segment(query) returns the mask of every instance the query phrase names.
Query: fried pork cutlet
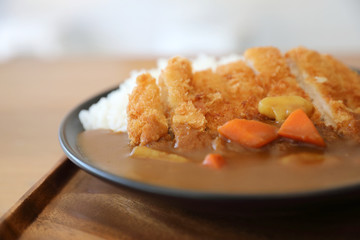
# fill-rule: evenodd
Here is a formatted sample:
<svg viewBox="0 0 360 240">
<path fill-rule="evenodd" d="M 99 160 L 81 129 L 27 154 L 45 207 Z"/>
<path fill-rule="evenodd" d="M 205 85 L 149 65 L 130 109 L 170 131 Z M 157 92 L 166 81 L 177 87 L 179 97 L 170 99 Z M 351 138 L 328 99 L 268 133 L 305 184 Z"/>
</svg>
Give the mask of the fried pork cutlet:
<svg viewBox="0 0 360 240">
<path fill-rule="evenodd" d="M 213 72 L 210 68 L 206 70 L 198 71 L 193 74 L 192 86 L 193 86 L 195 92 L 200 93 L 198 92 L 207 93 L 214 93 L 218 92 L 222 94 L 226 94 L 227 89 L 226 85 L 222 76 Z"/>
<path fill-rule="evenodd" d="M 225 119 L 233 118 L 232 108 L 223 96 L 226 90 L 222 77 L 216 74 L 210 69 L 202 71 L 195 72 L 193 76 L 193 82 L 192 80 L 194 99 L 194 104 L 197 109 L 199 109 L 206 119 L 206 129 L 211 131 L 212 133 L 216 134 L 218 126 L 222 123 L 228 121 Z"/>
<path fill-rule="evenodd" d="M 196 72 L 192 70 L 191 62 L 185 58 L 177 57 L 170 59 L 167 66 L 160 75 L 157 86 L 155 79 L 148 74 L 140 75 L 137 80 L 137 86 L 129 97 L 128 114 L 128 132 L 132 145 L 143 145 L 156 141 L 165 136 L 175 141 L 175 146 L 186 150 L 210 146 L 210 141 L 218 136 L 217 129 L 226 122 L 236 118 L 264 120 L 270 120 L 259 113 L 258 108 L 259 101 L 266 97 L 279 96 L 301 96 L 314 104 L 315 109 L 312 114 L 311 119 L 329 142 L 335 140 L 342 135 L 360 141 L 360 76 L 332 57 L 302 48 L 293 49 L 283 56 L 277 48 L 271 47 L 249 48 L 245 53 L 245 62 L 241 60 L 227 64 L 219 66 L 214 70 L 210 69 Z"/>
<path fill-rule="evenodd" d="M 193 101 L 194 98 L 192 94 L 193 90 L 192 85 L 192 79 L 193 77 L 191 64 L 189 60 L 179 57 L 174 57 L 168 61 L 168 64 L 159 77 L 159 83 L 161 90 L 162 98 L 165 102 L 169 113 L 170 125 L 170 130 L 174 135 L 176 147 L 191 148 L 197 147 L 193 143 L 195 138 L 202 138 L 202 135 L 205 131 L 206 123 L 206 119 L 199 109 L 194 106 Z"/>
<path fill-rule="evenodd" d="M 164 109 L 161 101 L 159 89 L 154 78 L 149 74 L 143 74 L 138 76 L 136 81 L 137 85 L 129 97 L 129 102 L 127 110 L 127 119 L 128 123 L 127 128 L 131 146 L 132 145 L 145 145 L 151 142 L 156 141 L 168 134 L 168 127 L 167 120 L 164 113 Z"/>
<path fill-rule="evenodd" d="M 313 103 L 321 113 L 327 125 L 333 126 L 340 133 L 346 136 L 360 140 L 360 79 L 359 75 L 340 62 L 328 55 L 322 55 L 315 51 L 309 50 L 300 46 L 299 48 L 293 49 L 286 53 L 286 55 L 292 70 L 303 89 L 309 94 L 313 101 Z"/>
<path fill-rule="evenodd" d="M 194 105 L 203 113 L 206 119 L 206 129 L 212 133 L 210 134 L 216 134 L 218 126 L 235 117 L 234 110 L 234 106 L 223 96 L 226 96 L 226 84 L 223 78 L 209 69 L 207 70 L 201 71 L 194 73 L 193 80 L 194 101 Z"/>
<path fill-rule="evenodd" d="M 257 78 L 253 70 L 243 61 L 240 60 L 235 62 L 223 65 L 218 66 L 215 72 L 224 78 L 224 84 L 226 85 L 227 93 L 226 98 L 230 100 L 230 103 L 236 106 L 236 112 L 237 118 L 255 119 L 259 117 L 258 107 L 258 103 L 264 96 L 264 90 L 262 86 L 260 86 Z"/>
<path fill-rule="evenodd" d="M 219 66 L 215 72 L 210 69 L 194 73 L 193 80 L 192 82 L 194 87 L 195 95 L 194 105 L 200 109 L 205 116 L 207 121 L 206 128 L 211 132 L 216 133 L 218 127 L 222 125 L 226 122 L 235 118 L 246 118 L 253 119 L 260 114 L 257 109 L 258 101 L 262 98 L 263 92 L 262 88 L 256 83 L 256 78 L 254 72 L 242 61 L 238 61 L 236 62 Z"/>
<path fill-rule="evenodd" d="M 311 101 L 310 97 L 308 95 L 300 86 L 297 81 L 295 76 L 291 73 L 290 69 L 287 64 L 286 59 L 277 48 L 273 47 L 259 47 L 257 48 L 251 48 L 246 51 L 244 55 L 246 59 L 253 67 L 257 73 L 258 80 L 259 84 L 263 87 L 265 92 L 265 96 L 288 96 L 292 95 L 299 96 Z M 317 125 L 321 126 L 324 124 L 320 117 L 320 114 L 316 108 L 311 117 L 312 121 Z"/>
<path fill-rule="evenodd" d="M 258 74 L 259 82 L 268 96 L 291 95 L 295 95 L 300 96 L 306 98 L 308 97 L 303 90 L 299 87 L 295 78 L 291 73 L 289 68 L 284 57 L 278 49 L 273 47 L 260 47 L 256 48 L 251 48 L 246 51 L 244 55 L 246 59 L 253 67 Z"/>
</svg>

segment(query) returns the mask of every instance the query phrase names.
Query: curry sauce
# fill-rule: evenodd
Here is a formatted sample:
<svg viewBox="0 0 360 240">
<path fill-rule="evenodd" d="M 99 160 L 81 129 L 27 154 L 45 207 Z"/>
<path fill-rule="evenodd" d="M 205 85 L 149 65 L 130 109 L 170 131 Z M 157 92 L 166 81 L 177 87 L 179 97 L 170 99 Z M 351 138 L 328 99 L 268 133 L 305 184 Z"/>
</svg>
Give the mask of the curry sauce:
<svg viewBox="0 0 360 240">
<path fill-rule="evenodd" d="M 188 158 L 190 162 L 177 163 L 141 158 L 134 158 L 130 156 L 132 150 L 126 133 L 115 133 L 109 130 L 89 130 L 81 133 L 78 138 L 78 145 L 90 162 L 101 169 L 116 175 L 133 180 L 164 187 L 208 192 L 225 193 L 250 194 L 285 193 L 309 191 L 339 187 L 360 182 L 360 148 L 357 144 L 343 141 L 336 141 L 329 143 L 327 148 L 323 149 L 282 139 L 276 141 L 261 149 L 248 149 L 221 138 L 214 139 L 211 147 L 190 151 L 173 148 L 169 141 L 161 141 L 149 146 L 163 151 L 175 153 Z M 202 165 L 203 158 L 211 151 L 215 151 L 223 155 L 226 161 L 226 165 L 218 171 Z M 210 150 L 215 146 L 216 150 Z"/>
</svg>

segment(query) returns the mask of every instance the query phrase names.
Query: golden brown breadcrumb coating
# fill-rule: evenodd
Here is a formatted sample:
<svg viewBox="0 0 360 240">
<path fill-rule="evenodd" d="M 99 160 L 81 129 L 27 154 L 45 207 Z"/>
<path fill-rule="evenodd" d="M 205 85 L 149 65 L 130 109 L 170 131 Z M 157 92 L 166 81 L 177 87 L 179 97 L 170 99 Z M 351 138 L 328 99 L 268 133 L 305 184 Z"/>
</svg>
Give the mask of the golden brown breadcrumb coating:
<svg viewBox="0 0 360 240">
<path fill-rule="evenodd" d="M 303 47 L 299 47 L 289 51 L 286 55 L 291 66 L 299 81 L 312 98 L 314 103 L 320 111 L 325 120 L 327 125 L 331 125 L 341 133 L 349 137 L 354 137 L 359 140 L 360 124 L 360 78 L 358 74 L 334 58 L 328 55 L 322 55 L 315 51 L 309 50 Z"/>
<path fill-rule="evenodd" d="M 157 141 L 168 133 L 168 124 L 164 113 L 164 109 L 160 99 L 159 89 L 154 78 L 149 74 L 143 74 L 138 76 L 136 81 L 137 85 L 129 97 L 129 103 L 127 109 L 127 119 L 128 123 L 127 128 L 130 141 L 130 144 L 135 145 L 145 145 L 153 141 Z"/>
<path fill-rule="evenodd" d="M 187 59 L 179 57 L 174 57 L 169 60 L 167 66 L 162 72 L 159 78 L 159 81 L 161 89 L 161 94 L 165 96 L 164 100 L 165 100 L 167 104 L 170 109 L 174 109 L 181 104 L 190 100 L 189 92 L 191 91 L 191 87 L 190 83 L 192 80 L 192 71 L 191 62 Z"/>
<path fill-rule="evenodd" d="M 218 127 L 222 125 L 226 122 L 235 118 L 244 118 L 253 119 L 259 116 L 259 113 L 257 108 L 258 102 L 263 96 L 263 89 L 256 81 L 255 75 L 252 69 L 247 66 L 244 61 L 238 61 L 217 67 L 215 72 L 210 69 L 194 73 L 193 79 L 193 83 L 195 95 L 194 103 L 196 107 L 200 109 L 205 116 L 207 121 L 206 127 L 209 130 L 216 133 Z"/>
<path fill-rule="evenodd" d="M 209 69 L 209 70 L 200 71 L 195 73 L 193 79 L 194 104 L 204 115 L 207 121 L 206 128 L 214 133 L 216 133 L 218 126 L 222 125 L 227 121 L 231 119 L 235 118 L 234 107 L 226 98 L 227 93 L 226 90 L 226 83 L 222 77 Z"/>
<path fill-rule="evenodd" d="M 206 69 L 208 70 L 204 70 L 195 72 L 194 71 L 192 84 L 196 92 L 213 92 L 211 93 L 219 92 L 223 94 L 226 93 L 227 90 L 223 77 L 218 74 L 216 74 L 210 69 Z"/>
<path fill-rule="evenodd" d="M 271 47 L 259 47 L 257 48 L 251 48 L 246 51 L 244 55 L 247 61 L 249 61 L 254 68 L 258 74 L 257 75 L 259 83 L 263 86 L 266 96 L 278 96 L 286 94 L 287 95 L 295 95 L 303 97 L 308 98 L 307 94 L 300 88 L 295 78 L 291 73 L 285 58 L 277 48 Z"/>
<path fill-rule="evenodd" d="M 205 131 L 206 123 L 206 119 L 199 109 L 196 108 L 193 103 L 192 70 L 190 61 L 184 58 L 178 57 L 174 57 L 168 61 L 168 65 L 162 72 L 159 78 L 159 82 L 161 89 L 162 98 L 166 103 L 169 114 L 171 132 L 174 134 L 176 146 L 181 147 L 186 147 L 188 141 L 187 136 L 190 136 L 189 131 L 203 132 Z"/>
<path fill-rule="evenodd" d="M 226 97 L 234 107 L 236 114 L 237 118 L 241 118 L 252 119 L 259 117 L 258 106 L 258 102 L 263 98 L 265 93 L 263 87 L 259 83 L 257 78 L 253 70 L 243 61 L 240 60 L 235 62 L 223 65 L 217 66 L 216 73 L 220 75 L 225 79 L 225 83 L 227 91 L 227 95 Z"/>
<path fill-rule="evenodd" d="M 232 98 L 237 98 L 239 93 L 241 93 L 241 97 L 245 99 L 246 98 L 254 93 L 257 95 L 259 94 L 263 94 L 263 89 L 259 85 L 256 78 L 254 71 L 248 66 L 247 66 L 245 62 L 241 60 L 238 61 L 218 66 L 216 69 L 216 73 L 223 77 L 226 81 L 227 87 L 226 89 Z"/>
</svg>

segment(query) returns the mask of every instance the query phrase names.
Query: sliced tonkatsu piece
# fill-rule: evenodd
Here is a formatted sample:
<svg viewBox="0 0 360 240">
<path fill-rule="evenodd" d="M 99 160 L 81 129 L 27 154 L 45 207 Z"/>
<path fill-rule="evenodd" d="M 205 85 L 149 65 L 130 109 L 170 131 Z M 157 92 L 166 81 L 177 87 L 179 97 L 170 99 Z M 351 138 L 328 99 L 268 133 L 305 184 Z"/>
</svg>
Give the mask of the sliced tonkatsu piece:
<svg viewBox="0 0 360 240">
<path fill-rule="evenodd" d="M 167 120 L 164 113 L 164 109 L 160 99 L 160 92 L 155 80 L 150 74 L 143 74 L 138 76 L 136 81 L 137 85 L 134 89 L 129 97 L 129 103 L 127 109 L 127 128 L 131 146 L 132 145 L 145 145 L 153 141 L 157 141 L 162 137 L 168 134 L 168 127 Z"/>
<path fill-rule="evenodd" d="M 191 100 L 189 93 L 191 90 L 190 82 L 192 81 L 192 69 L 191 62 L 187 59 L 179 57 L 174 57 L 169 60 L 167 66 L 162 72 L 159 78 L 159 82 L 161 93 L 164 97 L 163 100 L 169 108 L 173 110 L 183 103 Z"/>
<path fill-rule="evenodd" d="M 222 94 L 226 93 L 226 85 L 222 76 L 213 72 L 210 68 L 205 70 L 199 71 L 193 73 L 193 76 L 192 85 L 196 93 L 200 92 L 207 93 L 214 93 L 218 92 Z"/>
<path fill-rule="evenodd" d="M 223 124 L 227 121 L 232 119 L 236 117 L 235 108 L 231 103 L 226 97 L 227 93 L 226 82 L 223 77 L 215 73 L 211 69 L 202 71 L 195 72 L 193 78 L 194 105 L 203 113 L 206 119 L 206 127 L 207 131 L 211 134 L 217 134 L 217 128 Z"/>
<path fill-rule="evenodd" d="M 277 48 L 273 47 L 258 47 L 256 48 L 251 48 L 246 51 L 244 55 L 247 61 L 254 69 L 257 73 L 259 83 L 264 89 L 266 96 L 298 96 L 302 97 L 307 100 L 312 101 L 308 94 L 304 91 L 298 83 L 295 76 L 292 74 L 290 69 L 287 63 L 286 59 Z M 312 121 L 317 125 L 322 126 L 323 122 L 320 117 L 320 114 L 316 108 L 311 117 Z"/>
<path fill-rule="evenodd" d="M 309 95 L 312 99 L 314 104 L 320 111 L 327 125 L 333 126 L 339 133 L 351 138 L 354 138 L 359 141 L 360 139 L 360 78 L 358 74 L 340 62 L 328 55 L 322 55 L 315 51 L 309 50 L 302 47 L 290 50 L 286 55 L 288 61 L 292 71 L 297 77 L 298 81 L 302 87 Z"/>
<path fill-rule="evenodd" d="M 266 92 L 266 96 L 279 96 L 287 94 L 288 95 L 295 95 L 303 97 L 308 98 L 307 94 L 304 92 L 298 84 L 295 77 L 292 75 L 285 58 L 277 48 L 273 47 L 258 47 L 256 48 L 251 48 L 246 51 L 244 55 L 246 59 L 254 69 L 257 73 L 258 79 L 259 77 L 259 82 L 263 87 Z"/>
<path fill-rule="evenodd" d="M 195 95 L 194 103 L 196 107 L 200 109 L 205 116 L 207 121 L 206 127 L 210 132 L 217 133 L 218 127 L 235 118 L 246 118 L 253 119 L 258 117 L 259 113 L 257 109 L 258 102 L 263 96 L 263 89 L 257 84 L 255 75 L 252 69 L 247 66 L 243 61 L 239 61 L 219 66 L 215 72 L 210 69 L 193 73 L 193 83 Z"/>
<path fill-rule="evenodd" d="M 192 94 L 193 90 L 192 83 L 192 69 L 190 61 L 184 58 L 178 57 L 174 57 L 168 61 L 168 65 L 162 72 L 159 78 L 159 83 L 161 90 L 162 98 L 165 102 L 169 113 L 170 125 L 170 130 L 174 135 L 176 147 L 184 147 L 193 148 L 191 142 L 195 142 L 193 138 L 198 137 L 205 131 L 206 125 L 206 119 L 199 109 L 194 106 L 193 101 L 194 98 Z"/>
<path fill-rule="evenodd" d="M 228 64 L 217 66 L 216 73 L 222 76 L 226 84 L 227 90 L 226 92 L 227 94 L 226 98 L 230 100 L 230 101 L 235 107 L 236 114 L 238 118 L 254 119 L 259 117 L 258 107 L 258 103 L 265 95 L 264 89 L 259 83 L 257 78 L 253 70 L 243 61 L 239 60 Z"/>
</svg>

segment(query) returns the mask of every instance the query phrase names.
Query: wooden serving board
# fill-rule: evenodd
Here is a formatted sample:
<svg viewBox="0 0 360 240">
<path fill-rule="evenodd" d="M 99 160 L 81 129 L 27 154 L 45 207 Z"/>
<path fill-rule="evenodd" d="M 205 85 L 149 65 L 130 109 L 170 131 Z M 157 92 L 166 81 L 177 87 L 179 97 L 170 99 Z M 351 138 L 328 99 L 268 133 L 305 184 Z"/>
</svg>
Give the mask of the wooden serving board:
<svg viewBox="0 0 360 240">
<path fill-rule="evenodd" d="M 42 179 L 7 213 L 0 220 L 0 239 L 252 239 L 256 240 L 261 239 L 360 239 L 360 204 L 346 208 L 340 205 L 338 209 L 331 210 L 313 215 L 267 216 L 240 216 L 216 215 L 182 208 L 178 206 L 173 206 L 171 202 L 158 201 L 150 195 L 103 181 L 85 172 L 74 165 L 68 159 L 64 159 L 47 175 Z"/>
</svg>

